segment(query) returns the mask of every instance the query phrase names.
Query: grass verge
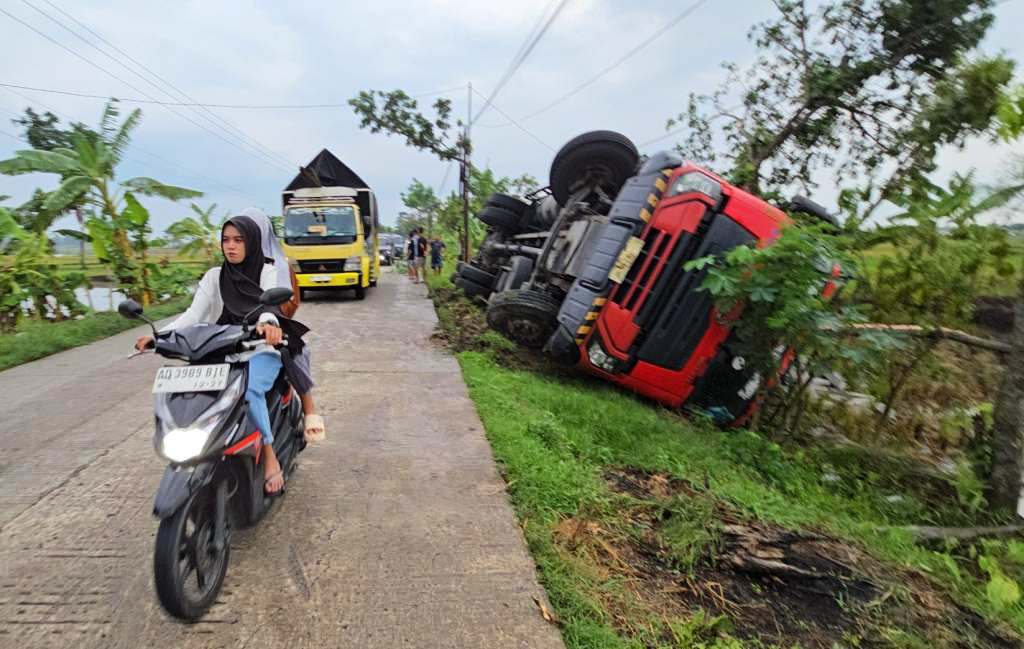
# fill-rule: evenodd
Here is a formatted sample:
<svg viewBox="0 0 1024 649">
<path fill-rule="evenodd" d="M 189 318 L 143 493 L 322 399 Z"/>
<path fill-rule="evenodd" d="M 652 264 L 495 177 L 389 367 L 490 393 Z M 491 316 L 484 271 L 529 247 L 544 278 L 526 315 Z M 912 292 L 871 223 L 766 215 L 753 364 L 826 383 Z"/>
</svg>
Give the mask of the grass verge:
<svg viewBox="0 0 1024 649">
<path fill-rule="evenodd" d="M 960 501 L 938 501 L 911 477 L 891 474 L 899 467 L 878 468 L 868 457 L 838 457 L 822 449 L 788 448 L 752 432 L 720 430 L 634 398 L 613 386 L 565 371 L 555 372 L 483 327 L 480 311 L 438 280 L 430 282 L 441 323 L 439 335 L 453 347 L 503 473 L 521 525 L 569 647 L 578 648 L 899 647 L 1020 647 L 1024 610 L 1010 583 L 1024 578 L 1024 544 L 986 542 L 937 548 L 916 544 L 904 525 L 962 525 L 992 522 Z"/>
<path fill-rule="evenodd" d="M 55 323 L 32 321 L 22 321 L 15 333 L 0 335 L 0 371 L 68 349 L 87 344 L 111 336 L 139 325 L 137 321 L 129 320 L 114 312 L 92 313 L 78 320 L 68 320 Z M 147 309 L 147 315 L 154 320 L 165 318 L 185 310 L 190 302 L 191 296 L 173 299 Z"/>
</svg>

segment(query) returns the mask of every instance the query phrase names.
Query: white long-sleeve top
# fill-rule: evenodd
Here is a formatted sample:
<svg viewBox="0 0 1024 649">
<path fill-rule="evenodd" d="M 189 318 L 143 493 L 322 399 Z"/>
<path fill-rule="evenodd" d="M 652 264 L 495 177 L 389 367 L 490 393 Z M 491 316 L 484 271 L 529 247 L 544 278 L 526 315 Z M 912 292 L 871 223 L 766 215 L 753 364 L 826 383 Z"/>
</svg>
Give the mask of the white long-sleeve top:
<svg viewBox="0 0 1024 649">
<path fill-rule="evenodd" d="M 190 307 L 163 330 L 174 330 L 202 322 L 207 323 L 215 323 L 219 318 L 223 310 L 223 300 L 220 292 L 219 283 L 221 267 L 217 266 L 207 271 L 200 280 Z M 273 265 L 265 264 L 261 272 L 260 283 L 261 289 L 265 291 L 277 287 L 277 274 Z M 260 318 L 260 322 L 270 322 L 274 324 L 278 324 L 276 317 L 269 313 L 263 313 Z"/>
</svg>

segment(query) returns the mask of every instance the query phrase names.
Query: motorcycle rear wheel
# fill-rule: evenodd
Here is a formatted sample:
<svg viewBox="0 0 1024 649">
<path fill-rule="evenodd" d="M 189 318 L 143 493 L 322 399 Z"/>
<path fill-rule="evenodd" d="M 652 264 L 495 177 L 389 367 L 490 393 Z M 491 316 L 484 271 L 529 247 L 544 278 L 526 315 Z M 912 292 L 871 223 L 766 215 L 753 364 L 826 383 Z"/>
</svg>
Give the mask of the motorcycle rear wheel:
<svg viewBox="0 0 1024 649">
<path fill-rule="evenodd" d="M 224 581 L 229 561 L 230 543 L 225 539 L 224 547 L 218 552 L 214 549 L 215 505 L 214 491 L 207 488 L 193 494 L 175 514 L 161 521 L 157 534 L 154 553 L 154 576 L 158 598 L 162 606 L 171 616 L 188 621 L 198 621 L 215 602 Z"/>
</svg>

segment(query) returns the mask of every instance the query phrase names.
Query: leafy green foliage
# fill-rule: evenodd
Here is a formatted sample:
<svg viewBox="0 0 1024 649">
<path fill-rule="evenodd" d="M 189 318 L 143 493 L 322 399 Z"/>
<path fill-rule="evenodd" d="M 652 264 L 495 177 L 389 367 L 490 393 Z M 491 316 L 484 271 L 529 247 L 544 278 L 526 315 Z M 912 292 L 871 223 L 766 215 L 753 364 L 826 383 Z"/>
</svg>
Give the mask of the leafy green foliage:
<svg viewBox="0 0 1024 649">
<path fill-rule="evenodd" d="M 135 195 L 154 196 L 175 200 L 201 196 L 201 192 L 167 185 L 150 178 L 134 178 L 117 185 L 115 171 L 130 141 L 131 132 L 141 121 L 141 110 L 135 109 L 119 124 L 119 110 L 115 100 L 104 107 L 98 131 L 78 128 L 61 136 L 52 132 L 56 122 L 46 119 L 36 140 L 54 146 L 48 150 L 33 149 L 17 151 L 15 157 L 0 162 L 0 173 L 11 175 L 30 173 L 51 173 L 61 176 L 61 185 L 42 199 L 42 209 L 54 214 L 86 205 L 95 211 L 84 224 L 96 255 L 109 265 L 121 289 L 148 305 L 153 296 L 150 280 L 152 268 L 147 258 L 150 230 L 148 213 Z"/>
<path fill-rule="evenodd" d="M 174 238 L 181 246 L 180 253 L 187 256 L 199 256 L 206 260 L 210 266 L 215 265 L 222 254 L 220 248 L 218 239 L 222 223 L 215 221 L 213 214 L 218 206 L 214 203 L 204 210 L 194 203 L 189 206 L 196 216 L 184 218 L 170 225 L 166 230 L 167 234 Z"/>
<path fill-rule="evenodd" d="M 794 184 L 810 185 L 815 170 L 834 167 L 838 181 L 866 182 L 872 210 L 879 200 L 902 188 L 905 182 L 933 171 L 936 152 L 941 146 L 961 144 L 967 136 L 996 133 L 995 115 L 1009 111 L 1005 95 L 1015 64 L 1004 56 L 984 58 L 973 53 L 991 25 L 993 0 L 829 0 L 812 9 L 802 0 L 778 0 L 778 16 L 753 27 L 749 35 L 761 54 L 745 71 L 735 64 L 725 65 L 729 77 L 716 92 L 707 96 L 691 96 L 688 110 L 669 122 L 669 128 L 680 122 L 689 129 L 682 148 L 687 157 L 712 163 L 721 158 L 734 182 L 766 195 L 777 195 Z"/>
<path fill-rule="evenodd" d="M 954 176 L 946 188 L 921 178 L 892 200 L 904 210 L 890 218 L 888 224 L 869 233 L 861 234 L 859 243 L 869 251 L 879 245 L 887 245 L 887 253 L 871 263 L 862 256 L 859 290 L 873 320 L 883 322 L 910 322 L 927 326 L 961 326 L 969 320 L 975 300 L 987 280 L 1004 282 L 1016 272 L 1010 261 L 1011 249 L 1005 228 L 979 223 L 979 216 L 1004 205 L 1024 190 L 1024 184 L 1009 186 L 981 195 L 972 174 Z"/>
<path fill-rule="evenodd" d="M 402 136 L 409 146 L 432 153 L 442 160 L 455 160 L 461 157 L 470 144 L 461 135 L 452 135 L 451 110 L 451 99 L 439 98 L 432 104 L 436 116 L 429 118 L 420 113 L 417 101 L 401 90 L 386 91 L 370 90 L 362 91 L 348 102 L 361 119 L 360 128 L 367 128 L 373 133 L 383 132 Z M 463 122 L 457 121 L 453 127 L 460 128 Z"/>
<path fill-rule="evenodd" d="M 849 374 L 859 365 L 865 364 L 894 344 L 887 336 L 873 335 L 850 338 L 842 334 L 864 318 L 859 309 L 827 296 L 826 286 L 839 280 L 832 276 L 838 267 L 848 274 L 854 268 L 849 237 L 828 233 L 820 226 L 789 226 L 773 245 L 760 248 L 740 246 L 721 256 L 688 261 L 687 269 L 706 271 L 701 288 L 714 296 L 718 317 L 733 321 L 740 355 L 763 377 L 761 390 L 778 390 L 780 383 L 776 378 L 784 350 L 796 350 L 792 366 L 794 378 L 785 392 L 781 414 L 784 427 L 795 427 L 803 410 L 807 387 L 813 377 L 838 372 Z"/>
</svg>

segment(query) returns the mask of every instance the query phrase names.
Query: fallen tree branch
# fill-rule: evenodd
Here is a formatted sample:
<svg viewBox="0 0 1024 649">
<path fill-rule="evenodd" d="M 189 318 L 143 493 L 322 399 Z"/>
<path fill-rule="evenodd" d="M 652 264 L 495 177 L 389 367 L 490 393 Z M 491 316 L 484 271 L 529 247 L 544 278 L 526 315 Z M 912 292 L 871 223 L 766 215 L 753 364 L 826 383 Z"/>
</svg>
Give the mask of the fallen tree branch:
<svg viewBox="0 0 1024 649">
<path fill-rule="evenodd" d="M 970 541 L 981 538 L 1002 538 L 1016 536 L 1024 534 L 1024 525 L 1006 525 L 1005 526 L 971 527 L 908 526 L 889 528 L 910 533 L 917 542 L 925 544 L 939 544 L 951 541 Z"/>
<path fill-rule="evenodd" d="M 1009 344 L 999 341 L 973 335 L 963 331 L 942 327 L 928 328 L 917 325 L 905 324 L 860 323 L 852 325 L 847 331 L 883 331 L 896 334 L 902 334 L 922 338 L 950 340 L 974 347 L 986 349 L 1002 353 L 1008 353 L 1011 348 Z"/>
</svg>

